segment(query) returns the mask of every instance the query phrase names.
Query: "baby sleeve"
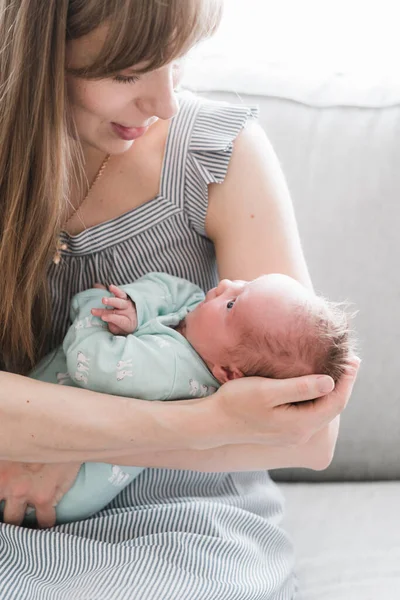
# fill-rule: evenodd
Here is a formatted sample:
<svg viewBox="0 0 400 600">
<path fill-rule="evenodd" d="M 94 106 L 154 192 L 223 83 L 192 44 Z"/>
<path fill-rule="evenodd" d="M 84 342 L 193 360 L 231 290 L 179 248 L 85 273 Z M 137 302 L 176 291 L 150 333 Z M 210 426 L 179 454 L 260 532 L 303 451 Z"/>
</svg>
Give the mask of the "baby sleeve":
<svg viewBox="0 0 400 600">
<path fill-rule="evenodd" d="M 147 400 L 163 400 L 169 398 L 173 389 L 176 371 L 176 355 L 173 343 L 169 343 L 167 353 L 160 335 L 149 334 L 138 337 L 134 335 L 118 336 L 111 334 L 100 318 L 91 315 L 91 309 L 99 306 L 99 301 L 104 294 L 104 290 L 88 290 L 74 297 L 71 306 L 71 315 L 73 322 L 66 335 L 63 345 L 69 375 L 74 382 L 81 387 L 94 391 Z"/>
<path fill-rule="evenodd" d="M 204 299 L 204 292 L 196 285 L 184 279 L 164 273 L 153 272 L 146 275 L 135 281 L 134 283 L 120 286 L 128 295 L 136 305 L 138 321 L 138 327 L 140 327 L 152 319 L 176 312 L 186 306 L 189 310 Z"/>
</svg>

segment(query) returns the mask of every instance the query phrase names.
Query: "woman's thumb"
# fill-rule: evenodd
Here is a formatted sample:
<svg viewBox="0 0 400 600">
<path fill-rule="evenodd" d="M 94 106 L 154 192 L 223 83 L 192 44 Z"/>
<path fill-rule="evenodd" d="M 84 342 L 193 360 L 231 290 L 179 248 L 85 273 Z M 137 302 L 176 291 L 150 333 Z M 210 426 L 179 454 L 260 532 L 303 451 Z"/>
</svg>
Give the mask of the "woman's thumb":
<svg viewBox="0 0 400 600">
<path fill-rule="evenodd" d="M 276 403 L 277 406 L 290 403 L 301 402 L 315 399 L 330 393 L 334 390 L 335 384 L 332 378 L 327 375 L 308 375 L 299 377 L 280 380 L 276 380 L 278 384 Z"/>
</svg>

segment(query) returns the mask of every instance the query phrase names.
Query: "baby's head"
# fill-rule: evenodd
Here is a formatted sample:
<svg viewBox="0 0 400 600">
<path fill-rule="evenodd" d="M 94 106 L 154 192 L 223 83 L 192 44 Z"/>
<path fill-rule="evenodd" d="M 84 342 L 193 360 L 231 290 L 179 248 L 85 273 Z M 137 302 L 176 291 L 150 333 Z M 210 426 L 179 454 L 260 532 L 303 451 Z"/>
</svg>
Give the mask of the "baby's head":
<svg viewBox="0 0 400 600">
<path fill-rule="evenodd" d="M 208 292 L 204 301 L 186 316 L 186 338 L 207 364 L 217 380 L 223 383 L 230 379 L 254 375 L 281 379 L 316 373 L 330 375 L 336 382 L 345 370 L 351 352 L 347 315 L 339 306 L 315 295 L 295 280 L 282 274 L 268 274 L 249 282 L 234 282 L 223 279 L 217 287 Z"/>
</svg>

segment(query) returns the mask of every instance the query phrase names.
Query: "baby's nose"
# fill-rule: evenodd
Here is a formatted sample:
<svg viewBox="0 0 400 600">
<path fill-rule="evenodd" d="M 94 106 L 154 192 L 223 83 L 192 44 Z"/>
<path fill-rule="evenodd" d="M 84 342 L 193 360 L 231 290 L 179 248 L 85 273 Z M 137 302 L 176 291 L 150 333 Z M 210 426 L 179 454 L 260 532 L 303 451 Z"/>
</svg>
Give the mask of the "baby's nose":
<svg viewBox="0 0 400 600">
<path fill-rule="evenodd" d="M 222 279 L 219 283 L 216 289 L 216 294 L 217 296 L 223 294 L 228 288 L 232 286 L 232 281 L 228 279 Z"/>
</svg>

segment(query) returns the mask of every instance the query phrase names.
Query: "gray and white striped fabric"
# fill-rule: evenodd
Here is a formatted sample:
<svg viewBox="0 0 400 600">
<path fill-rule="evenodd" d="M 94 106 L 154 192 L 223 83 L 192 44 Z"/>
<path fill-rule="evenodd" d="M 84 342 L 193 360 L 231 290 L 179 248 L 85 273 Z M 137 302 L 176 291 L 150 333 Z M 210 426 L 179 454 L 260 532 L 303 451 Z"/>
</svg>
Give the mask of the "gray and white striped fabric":
<svg viewBox="0 0 400 600">
<path fill-rule="evenodd" d="M 289 539 L 280 527 L 284 499 L 266 472 L 221 474 L 155 469 L 146 469 L 103 510 L 86 520 L 42 530 L 0 524 L 0 599 L 5 600 L 290 600 L 296 596 L 292 549 Z M 181 110 L 171 124 L 164 161 L 160 193 L 155 199 L 117 218 L 89 229 L 74 237 L 65 236 L 69 247 L 58 266 L 52 266 L 49 274 L 54 306 L 54 330 L 48 348 L 53 348 L 61 342 L 68 324 L 69 301 L 74 294 L 91 286 L 96 282 L 121 284 L 130 282 L 150 271 L 162 271 L 191 280 L 206 290 L 217 283 L 214 248 L 205 235 L 204 224 L 207 205 L 207 183 L 223 181 L 229 163 L 233 141 L 248 119 L 256 117 L 256 111 L 243 107 L 207 101 L 183 92 L 180 97 Z"/>
</svg>

